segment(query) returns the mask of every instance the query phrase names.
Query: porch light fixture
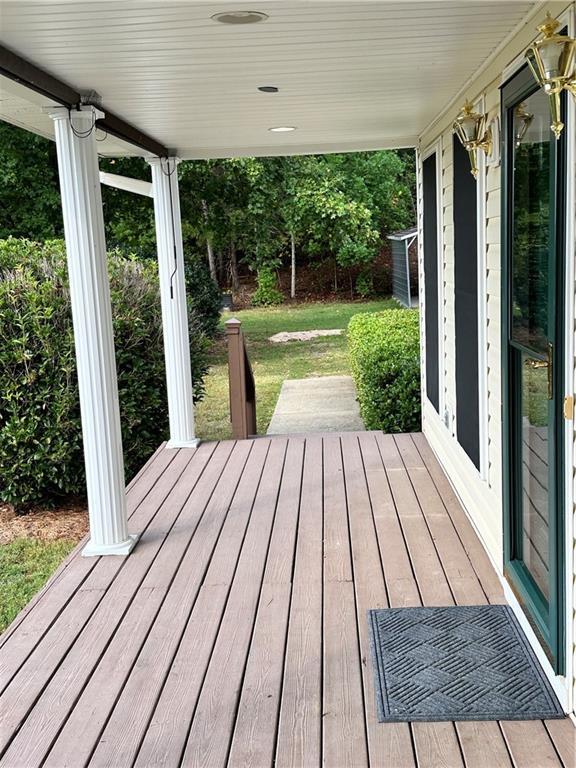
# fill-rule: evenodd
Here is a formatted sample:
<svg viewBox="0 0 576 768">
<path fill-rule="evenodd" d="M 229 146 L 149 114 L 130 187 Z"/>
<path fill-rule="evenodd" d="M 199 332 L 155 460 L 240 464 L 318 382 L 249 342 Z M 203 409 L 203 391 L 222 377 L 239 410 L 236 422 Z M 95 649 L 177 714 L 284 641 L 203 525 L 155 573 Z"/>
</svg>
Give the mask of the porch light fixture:
<svg viewBox="0 0 576 768">
<path fill-rule="evenodd" d="M 242 25 L 258 23 L 266 20 L 269 16 L 265 13 L 256 11 L 229 11 L 225 12 L 220 12 L 211 16 L 212 20 L 225 24 L 236 25 Z"/>
<path fill-rule="evenodd" d="M 565 125 L 561 122 L 561 106 L 560 97 L 563 90 L 567 90 L 576 96 L 576 40 L 565 35 L 556 34 L 561 24 L 548 13 L 545 19 L 537 28 L 541 35 L 524 53 L 536 81 L 549 97 L 552 122 L 550 127 L 558 140 Z"/>
<path fill-rule="evenodd" d="M 487 125 L 487 116 L 474 111 L 473 104 L 467 100 L 461 109 L 456 119 L 453 124 L 453 129 L 462 144 L 469 154 L 471 167 L 471 172 L 475 179 L 478 177 L 478 167 L 476 155 L 478 149 L 483 150 L 487 156 L 492 152 L 492 134 L 491 130 Z"/>
<path fill-rule="evenodd" d="M 296 126 L 278 126 L 276 127 L 272 127 L 267 130 L 270 130 L 268 131 L 281 133 L 282 132 L 291 132 L 296 130 Z"/>
</svg>

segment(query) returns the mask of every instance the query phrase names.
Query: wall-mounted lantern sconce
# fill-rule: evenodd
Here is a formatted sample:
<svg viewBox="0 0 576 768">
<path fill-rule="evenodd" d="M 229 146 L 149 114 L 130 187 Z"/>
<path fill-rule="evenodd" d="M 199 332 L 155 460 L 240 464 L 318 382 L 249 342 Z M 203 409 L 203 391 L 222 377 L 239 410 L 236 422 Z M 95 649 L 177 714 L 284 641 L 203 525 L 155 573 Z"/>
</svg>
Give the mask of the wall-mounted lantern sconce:
<svg viewBox="0 0 576 768">
<path fill-rule="evenodd" d="M 565 35 L 558 35 L 557 31 L 561 24 L 548 13 L 545 19 L 537 28 L 541 35 L 526 51 L 525 55 L 531 70 L 538 84 L 549 97 L 552 122 L 550 127 L 558 140 L 565 125 L 561 122 L 561 108 L 560 97 L 562 90 L 566 89 L 576 96 L 576 40 Z"/>
<path fill-rule="evenodd" d="M 486 155 L 490 155 L 492 151 L 492 132 L 490 127 L 487 127 L 487 115 L 476 113 L 471 102 L 466 101 L 453 124 L 453 129 L 462 144 L 469 154 L 471 166 L 471 172 L 475 179 L 478 175 L 478 167 L 476 153 L 479 149 L 483 150 Z"/>
<path fill-rule="evenodd" d="M 527 111 L 525 102 L 522 102 L 517 105 L 514 111 L 514 132 L 515 144 L 517 148 L 520 146 L 535 116 Z"/>
</svg>

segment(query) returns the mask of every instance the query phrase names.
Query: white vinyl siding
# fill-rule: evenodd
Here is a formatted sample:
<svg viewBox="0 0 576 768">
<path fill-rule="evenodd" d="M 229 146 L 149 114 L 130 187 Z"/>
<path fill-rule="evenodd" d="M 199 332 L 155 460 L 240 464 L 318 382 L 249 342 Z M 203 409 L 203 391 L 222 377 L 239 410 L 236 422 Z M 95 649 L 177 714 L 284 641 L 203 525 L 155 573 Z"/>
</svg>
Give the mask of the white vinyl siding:
<svg viewBox="0 0 576 768">
<path fill-rule="evenodd" d="M 480 439 L 487 439 L 485 473 L 479 473 L 457 443 L 453 419 L 448 426 L 425 402 L 423 408 L 423 429 L 447 472 L 489 554 L 501 573 L 503 557 L 502 481 L 501 310 L 501 168 L 499 164 L 485 168 L 485 220 L 479 219 L 478 226 L 484 228 L 485 275 L 479 275 L 479 281 L 485 278 L 485 317 L 484 321 L 486 393 L 487 408 L 485 418 L 480 420 Z M 442 388 L 445 406 L 452 416 L 455 412 L 455 338 L 454 315 L 454 270 L 452 133 L 451 124 L 461 105 L 458 101 L 419 138 L 422 150 L 438 142 L 442 148 L 440 155 L 442 187 L 442 251 L 443 300 L 439 322 L 443 332 L 440 369 L 443 373 Z M 461 102 L 467 97 L 472 101 L 484 98 L 484 111 L 491 117 L 500 115 L 500 86 L 504 69 L 521 54 L 527 43 L 527 33 L 524 29 L 496 59 L 492 67 L 480 74 L 476 81 L 469 83 Z M 566 659 L 572 669 L 573 683 L 572 708 L 576 711 L 576 508 L 570 500 L 572 523 L 568 530 L 567 559 L 569 600 L 567 606 L 569 629 L 573 644 L 572 659 Z M 576 429 L 573 433 L 573 449 L 567 460 L 571 462 L 571 497 L 576 499 Z M 576 316 L 569 329 L 574 343 L 569 347 L 573 360 L 573 380 L 566 383 L 573 389 L 576 378 Z M 566 10 L 566 4 L 550 3 L 542 9 L 542 17 L 548 8 L 557 16 Z M 572 259 L 576 248 L 576 220 L 571 231 Z M 576 150 L 573 150 L 570 179 L 576 175 Z M 421 232 L 422 201 L 419 187 L 419 228 Z M 574 191 L 570 205 L 575 219 Z"/>
</svg>

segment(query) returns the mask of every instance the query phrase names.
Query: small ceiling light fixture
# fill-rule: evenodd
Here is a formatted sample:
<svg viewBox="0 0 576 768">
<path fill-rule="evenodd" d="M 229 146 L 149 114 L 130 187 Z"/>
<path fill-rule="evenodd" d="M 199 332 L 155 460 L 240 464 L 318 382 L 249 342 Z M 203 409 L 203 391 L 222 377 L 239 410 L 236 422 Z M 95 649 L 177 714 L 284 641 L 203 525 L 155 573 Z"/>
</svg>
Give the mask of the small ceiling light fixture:
<svg viewBox="0 0 576 768">
<path fill-rule="evenodd" d="M 268 129 L 269 131 L 274 132 L 291 132 L 296 130 L 296 126 L 278 126 L 276 127 L 272 127 Z"/>
<path fill-rule="evenodd" d="M 478 171 L 476 152 L 480 149 L 484 151 L 486 155 L 490 155 L 492 148 L 492 131 L 487 125 L 487 116 L 474 111 L 473 104 L 467 100 L 461 109 L 456 119 L 453 124 L 453 129 L 462 144 L 469 154 L 471 166 L 471 172 L 475 179 L 477 179 Z"/>
<path fill-rule="evenodd" d="M 269 16 L 265 13 L 257 11 L 250 11 L 230 11 L 217 13 L 211 16 L 212 20 L 225 24 L 236 25 L 254 24 L 267 20 Z"/>
<path fill-rule="evenodd" d="M 265 93 L 277 93 L 279 90 L 279 88 L 275 86 L 262 86 L 258 87 L 258 90 Z"/>
<path fill-rule="evenodd" d="M 552 122 L 550 127 L 558 140 L 564 127 L 561 117 L 561 107 L 560 96 L 564 88 L 576 96 L 576 40 L 566 35 L 556 34 L 561 24 L 548 13 L 545 19 L 537 28 L 541 35 L 524 53 L 536 81 L 549 97 Z"/>
</svg>

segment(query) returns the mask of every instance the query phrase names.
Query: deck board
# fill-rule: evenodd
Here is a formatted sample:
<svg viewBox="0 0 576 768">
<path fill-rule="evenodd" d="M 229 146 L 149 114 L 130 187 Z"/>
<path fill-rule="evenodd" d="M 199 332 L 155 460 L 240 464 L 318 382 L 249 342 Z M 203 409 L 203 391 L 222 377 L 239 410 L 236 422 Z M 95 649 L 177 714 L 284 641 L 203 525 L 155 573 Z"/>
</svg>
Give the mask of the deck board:
<svg viewBox="0 0 576 768">
<path fill-rule="evenodd" d="M 293 767 L 388 766 L 392 768 L 573 767 L 575 732 L 570 721 L 379 724 L 376 717 L 366 610 L 385 606 L 500 603 L 504 600 L 498 577 L 423 435 L 390 436 L 379 433 L 344 433 L 205 444 L 194 450 L 160 448 L 127 489 L 131 530 L 142 532 L 140 542 L 129 558 L 81 558 L 79 547 L 1 638 L 0 765 L 4 768 L 106 766 Z"/>
</svg>

